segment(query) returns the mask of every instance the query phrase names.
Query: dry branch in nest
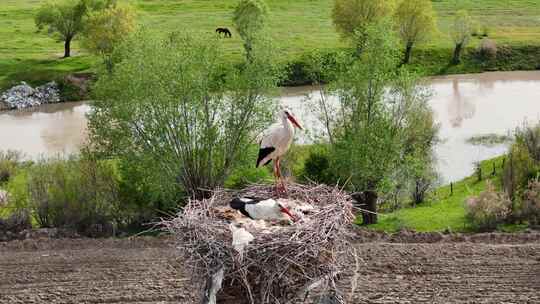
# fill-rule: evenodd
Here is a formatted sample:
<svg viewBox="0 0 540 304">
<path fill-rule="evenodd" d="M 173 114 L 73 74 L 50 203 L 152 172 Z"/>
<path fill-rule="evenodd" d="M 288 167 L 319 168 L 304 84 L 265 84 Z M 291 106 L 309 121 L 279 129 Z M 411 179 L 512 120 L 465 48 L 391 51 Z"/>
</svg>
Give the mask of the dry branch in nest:
<svg viewBox="0 0 540 304">
<path fill-rule="evenodd" d="M 269 229 L 250 229 L 249 231 L 254 237 L 241 254 L 232 246 L 232 235 L 229 221 L 222 211 L 227 209 L 232 198 L 248 196 L 267 198 L 275 198 L 274 187 L 267 185 L 253 185 L 239 192 L 223 191 L 216 191 L 211 198 L 199 201 L 191 200 L 175 219 L 164 223 L 167 230 L 173 233 L 177 239 L 180 253 L 195 283 L 203 285 L 207 279 L 223 269 L 224 273 L 223 287 L 218 296 L 222 299 L 234 299 L 233 303 L 265 304 L 270 303 L 291 303 L 305 298 L 308 290 L 314 287 L 321 288 L 335 288 L 336 276 L 348 267 L 348 257 L 351 253 L 350 236 L 350 228 L 353 221 L 352 204 L 350 196 L 339 188 L 322 185 L 310 185 L 290 184 L 288 188 L 288 199 L 314 206 L 310 214 L 292 225 L 274 226 Z M 229 212 L 238 212 L 231 209 Z"/>
</svg>

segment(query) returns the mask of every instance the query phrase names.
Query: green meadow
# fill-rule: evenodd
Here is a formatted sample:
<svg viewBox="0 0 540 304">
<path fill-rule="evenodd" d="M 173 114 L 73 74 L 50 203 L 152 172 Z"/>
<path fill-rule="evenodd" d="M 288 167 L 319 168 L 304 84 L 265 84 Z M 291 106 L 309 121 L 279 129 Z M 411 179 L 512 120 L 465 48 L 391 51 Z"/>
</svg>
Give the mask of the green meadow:
<svg viewBox="0 0 540 304">
<path fill-rule="evenodd" d="M 540 63 L 536 61 L 540 46 L 540 4 L 538 0 L 434 0 L 433 4 L 438 14 L 438 31 L 428 43 L 419 46 L 411 64 L 424 68 L 430 74 L 438 74 L 462 72 L 476 72 L 484 70 L 535 69 Z M 46 0 L 1 0 L 0 8 L 0 90 L 23 79 L 32 83 L 43 82 L 70 72 L 90 71 L 98 59 L 83 53 L 76 42 L 73 47 L 75 57 L 67 59 L 61 59 L 63 48 L 62 43 L 43 33 L 37 33 L 33 18 L 35 11 Z M 330 17 L 333 0 L 267 0 L 270 10 L 267 34 L 273 38 L 281 54 L 280 58 L 286 63 L 294 62 L 303 54 L 316 50 L 333 50 L 346 47 L 346 42 L 341 39 L 335 30 Z M 215 27 L 227 27 L 232 29 L 231 15 L 237 1 L 233 0 L 134 0 L 130 1 L 137 9 L 139 24 L 159 35 L 174 31 L 190 31 L 203 34 L 213 34 Z M 452 45 L 448 33 L 455 9 L 468 9 L 478 23 L 478 35 L 487 34 L 489 38 L 495 40 L 500 46 L 505 45 L 521 50 L 505 57 L 505 62 L 495 63 L 483 66 L 474 62 L 466 56 L 463 65 L 455 67 L 445 66 L 450 59 Z M 241 39 L 233 30 L 233 39 L 223 39 L 224 48 L 230 55 L 231 61 L 242 57 Z M 474 38 L 469 49 L 475 48 L 480 39 Z M 532 46 L 534 49 L 518 49 Z"/>
<path fill-rule="evenodd" d="M 489 180 L 498 188 L 500 189 L 503 159 L 505 156 L 498 157 L 484 161 L 481 164 L 484 177 L 480 182 L 475 174 L 457 182 L 453 183 L 453 191 L 451 192 L 450 184 L 438 188 L 426 202 L 413 208 L 403 208 L 391 213 L 380 214 L 378 224 L 368 226 L 376 230 L 391 232 L 395 232 L 401 229 L 408 229 L 422 232 L 439 231 L 468 232 L 474 231 L 474 227 L 471 227 L 470 222 L 466 217 L 465 212 L 465 203 L 466 199 L 472 196 L 476 196 L 486 188 L 486 181 Z M 526 228 L 528 225 L 511 224 L 499 225 L 498 230 L 505 231 L 515 231 Z M 494 165 L 495 167 L 495 175 L 492 175 Z"/>
</svg>

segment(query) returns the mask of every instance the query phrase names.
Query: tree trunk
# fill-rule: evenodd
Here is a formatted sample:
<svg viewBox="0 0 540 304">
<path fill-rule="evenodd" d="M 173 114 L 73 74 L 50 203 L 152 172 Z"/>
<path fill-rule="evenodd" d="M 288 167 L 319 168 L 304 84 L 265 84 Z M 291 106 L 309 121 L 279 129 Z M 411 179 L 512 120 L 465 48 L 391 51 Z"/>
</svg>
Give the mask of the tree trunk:
<svg viewBox="0 0 540 304">
<path fill-rule="evenodd" d="M 64 57 L 62 58 L 67 58 L 71 56 L 71 43 L 72 37 L 67 37 L 65 41 L 64 47 L 65 49 L 64 53 Z"/>
<path fill-rule="evenodd" d="M 409 63 L 412 52 L 413 44 L 412 42 L 408 42 L 406 46 L 405 54 L 404 55 L 403 64 L 407 64 Z"/>
<path fill-rule="evenodd" d="M 376 212 L 377 212 L 377 199 L 378 197 L 376 191 L 363 191 L 365 192 L 355 193 L 352 196 L 354 200 L 358 203 L 354 205 L 363 210 L 361 212 L 363 220 L 363 225 L 376 224 L 378 220 Z"/>
<path fill-rule="evenodd" d="M 458 64 L 460 63 L 460 59 L 462 48 L 462 43 L 457 43 L 455 46 L 452 62 L 454 64 Z"/>
</svg>

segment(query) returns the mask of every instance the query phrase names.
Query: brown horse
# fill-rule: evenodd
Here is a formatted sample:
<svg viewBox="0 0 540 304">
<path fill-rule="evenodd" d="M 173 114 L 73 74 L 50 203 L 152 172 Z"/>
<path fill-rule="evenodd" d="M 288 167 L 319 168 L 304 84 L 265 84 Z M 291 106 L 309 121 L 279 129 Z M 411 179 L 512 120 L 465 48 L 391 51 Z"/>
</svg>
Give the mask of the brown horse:
<svg viewBox="0 0 540 304">
<path fill-rule="evenodd" d="M 225 38 L 231 38 L 232 36 L 232 35 L 229 29 L 225 28 L 218 28 L 214 31 L 219 35 L 223 33 Z"/>
</svg>

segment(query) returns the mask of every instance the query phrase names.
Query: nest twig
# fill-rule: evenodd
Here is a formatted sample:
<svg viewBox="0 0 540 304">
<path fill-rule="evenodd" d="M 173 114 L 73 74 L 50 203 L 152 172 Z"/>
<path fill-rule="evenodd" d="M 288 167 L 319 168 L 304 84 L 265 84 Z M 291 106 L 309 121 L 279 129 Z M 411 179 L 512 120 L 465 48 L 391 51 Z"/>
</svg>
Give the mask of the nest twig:
<svg viewBox="0 0 540 304">
<path fill-rule="evenodd" d="M 289 184 L 288 189 L 288 198 L 311 204 L 315 208 L 307 220 L 283 227 L 273 233 L 251 232 L 255 238 L 245 249 L 241 259 L 231 244 L 232 237 L 228 222 L 216 214 L 215 207 L 227 206 L 233 196 L 252 196 L 268 198 L 274 197 L 273 187 L 266 185 L 254 185 L 236 193 L 221 190 L 215 192 L 211 198 L 198 201 L 190 201 L 179 215 L 171 221 L 164 222 L 166 228 L 176 236 L 180 252 L 195 282 L 201 283 L 221 268 L 225 269 L 225 278 L 221 295 L 225 297 L 236 297 L 237 303 L 289 303 L 298 298 L 304 296 L 302 291 L 312 283 L 322 279 L 328 283 L 326 286 L 335 286 L 336 275 L 342 272 L 347 266 L 347 256 L 350 252 L 350 226 L 353 221 L 352 204 L 350 196 L 339 188 L 322 185 L 311 185 Z"/>
</svg>

